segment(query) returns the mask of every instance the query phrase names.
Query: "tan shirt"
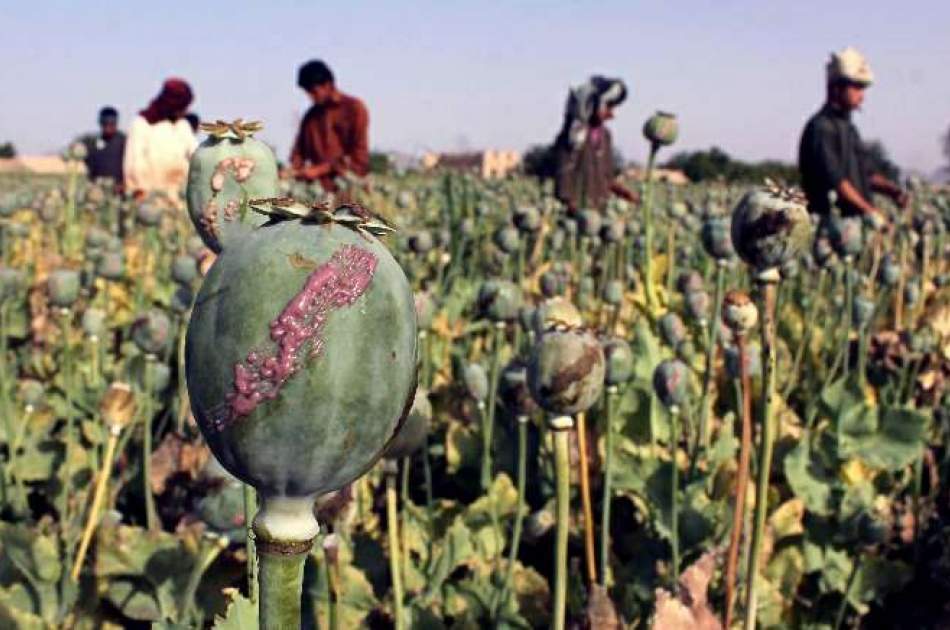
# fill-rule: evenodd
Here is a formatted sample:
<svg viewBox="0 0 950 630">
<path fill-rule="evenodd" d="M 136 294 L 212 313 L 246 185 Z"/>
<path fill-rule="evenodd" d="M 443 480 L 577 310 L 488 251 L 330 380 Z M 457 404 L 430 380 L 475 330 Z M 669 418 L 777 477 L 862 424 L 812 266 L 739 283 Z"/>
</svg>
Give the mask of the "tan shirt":
<svg viewBox="0 0 950 630">
<path fill-rule="evenodd" d="M 132 192 L 141 191 L 146 193 L 160 192 L 176 199 L 185 186 L 187 179 L 189 158 L 197 146 L 197 140 L 187 120 L 183 118 L 174 122 L 164 121 L 151 125 L 140 115 L 133 121 L 127 137 L 123 167 L 127 191 Z"/>
</svg>

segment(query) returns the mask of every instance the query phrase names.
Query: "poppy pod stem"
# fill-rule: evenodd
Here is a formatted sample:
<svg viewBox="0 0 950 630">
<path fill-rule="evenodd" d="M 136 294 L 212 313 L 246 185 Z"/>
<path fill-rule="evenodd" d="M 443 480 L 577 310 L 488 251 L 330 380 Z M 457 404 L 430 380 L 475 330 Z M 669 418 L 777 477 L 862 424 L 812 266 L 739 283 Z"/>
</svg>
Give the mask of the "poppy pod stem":
<svg viewBox="0 0 950 630">
<path fill-rule="evenodd" d="M 642 211 L 644 219 L 644 250 L 643 254 L 644 286 L 648 307 L 651 312 L 655 311 L 657 301 L 653 281 L 653 215 L 652 211 L 653 197 L 653 185 L 652 176 L 656 155 L 659 149 L 659 144 L 652 143 L 647 163 L 645 178 L 646 178 Z"/>
<path fill-rule="evenodd" d="M 671 520 L 670 524 L 671 534 L 671 548 L 672 556 L 671 585 L 675 592 L 679 578 L 679 544 L 678 521 L 678 496 L 679 474 L 677 459 L 678 442 L 680 430 L 679 426 L 680 410 L 679 405 L 671 405 L 669 409 L 671 424 L 670 448 L 671 454 Z"/>
<path fill-rule="evenodd" d="M 518 504 L 516 510 L 510 549 L 502 591 L 498 607 L 496 611 L 496 620 L 500 619 L 500 614 L 504 609 L 510 596 L 515 564 L 517 560 L 521 537 L 526 506 L 525 496 L 526 470 L 527 429 L 530 417 L 521 414 L 517 418 L 518 432 L 518 452 L 517 475 Z"/>
<path fill-rule="evenodd" d="M 585 412 L 578 412 L 577 417 L 577 431 L 580 466 L 579 472 L 580 478 L 580 486 L 584 524 L 585 553 L 586 569 L 589 584 L 595 584 L 597 580 L 594 540 L 594 526 L 591 497 L 589 483 L 589 469 L 587 451 L 587 429 Z"/>
<path fill-rule="evenodd" d="M 255 517 L 253 524 L 259 568 L 260 596 L 259 615 L 260 629 L 265 630 L 298 630 L 301 626 L 301 600 L 304 564 L 319 529 L 313 510 L 314 496 L 299 497 L 263 496 L 261 508 Z"/>
<path fill-rule="evenodd" d="M 402 630 L 405 626 L 402 606 L 403 600 L 402 570 L 396 485 L 397 481 L 398 465 L 395 460 L 383 460 L 383 466 L 386 488 L 387 526 L 387 534 L 389 546 L 389 556 L 393 598 L 393 605 L 394 625 L 397 630 Z"/>
<path fill-rule="evenodd" d="M 549 428 L 552 432 L 554 443 L 556 488 L 556 529 L 554 563 L 555 578 L 554 585 L 554 602 L 551 629 L 556 630 L 565 630 L 567 583 L 568 538 L 569 522 L 569 479 L 570 473 L 569 450 L 569 434 L 575 423 L 571 416 L 564 415 L 555 417 L 549 420 Z"/>
<path fill-rule="evenodd" d="M 619 392 L 619 388 L 615 385 L 611 385 L 606 388 L 605 401 L 605 455 L 601 521 L 600 562 L 599 585 L 606 587 L 607 583 L 607 574 L 609 563 L 610 529 L 610 513 L 612 494 L 612 469 L 614 433 L 613 428 L 615 409 L 615 399 Z"/>
<path fill-rule="evenodd" d="M 763 315 L 761 331 L 763 377 L 762 428 L 762 435 L 756 492 L 751 549 L 747 574 L 747 601 L 744 625 L 745 630 L 755 630 L 757 611 L 758 579 L 758 569 L 767 512 L 768 492 L 775 434 L 774 410 L 776 357 L 774 344 L 775 340 L 775 303 L 776 291 L 780 276 L 777 269 L 772 268 L 759 273 L 756 279 L 758 286 L 759 309 Z"/>
</svg>

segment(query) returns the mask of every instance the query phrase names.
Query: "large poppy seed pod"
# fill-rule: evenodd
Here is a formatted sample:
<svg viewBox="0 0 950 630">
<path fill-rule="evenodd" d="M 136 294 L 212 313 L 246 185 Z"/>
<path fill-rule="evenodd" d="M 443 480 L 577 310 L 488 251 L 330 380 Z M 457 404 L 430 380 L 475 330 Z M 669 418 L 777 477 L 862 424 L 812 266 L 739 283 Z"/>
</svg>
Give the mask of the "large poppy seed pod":
<svg viewBox="0 0 950 630">
<path fill-rule="evenodd" d="M 517 319 L 523 302 L 520 288 L 512 282 L 503 280 L 488 280 L 481 285 L 477 299 L 478 310 L 481 315 L 495 322 L 510 322 Z"/>
<path fill-rule="evenodd" d="M 101 255 L 96 264 L 96 274 L 101 277 L 108 280 L 120 280 L 124 275 L 124 260 L 121 252 L 107 251 Z"/>
<path fill-rule="evenodd" d="M 749 341 L 744 344 L 744 354 L 745 366 L 750 377 L 756 377 L 761 375 L 761 352 L 759 343 L 755 341 Z M 737 346 L 732 345 L 725 347 L 724 356 L 724 361 L 727 373 L 730 378 L 737 379 L 741 378 L 740 365 L 740 354 Z"/>
<path fill-rule="evenodd" d="M 468 393 L 474 400 L 482 402 L 486 400 L 488 396 L 489 385 L 487 373 L 482 365 L 478 363 L 471 363 L 464 366 L 462 375 L 464 384 Z"/>
<path fill-rule="evenodd" d="M 580 234 L 585 237 L 590 238 L 597 236 L 600 231 L 603 224 L 603 218 L 601 214 L 594 210 L 586 209 L 577 214 L 577 224 Z"/>
<path fill-rule="evenodd" d="M 522 233 L 533 233 L 539 230 L 542 222 L 540 212 L 534 206 L 521 206 L 513 213 L 513 223 Z"/>
<path fill-rule="evenodd" d="M 634 366 L 634 357 L 630 345 L 624 340 L 618 337 L 611 337 L 601 341 L 606 362 L 605 377 L 605 384 L 609 386 L 618 386 L 624 384 L 632 378 Z"/>
<path fill-rule="evenodd" d="M 154 355 L 161 355 L 168 347 L 171 342 L 171 323 L 167 315 L 162 311 L 155 309 L 151 309 L 136 319 L 133 325 L 131 337 L 136 346 L 144 353 Z"/>
<path fill-rule="evenodd" d="M 599 398 L 604 385 L 605 359 L 600 343 L 592 333 L 584 329 L 559 327 L 547 331 L 539 337 L 532 350 L 528 370 L 529 387 L 536 402 L 548 412 L 560 415 L 570 415 L 589 409 Z"/>
<path fill-rule="evenodd" d="M 686 339 L 687 332 L 685 325 L 679 315 L 671 311 L 663 315 L 658 322 L 661 335 L 665 342 L 671 347 L 675 349 Z"/>
<path fill-rule="evenodd" d="M 433 411 L 428 396 L 428 392 L 423 389 L 417 389 L 412 406 L 406 418 L 385 449 L 384 458 L 395 460 L 410 456 L 425 445 L 429 430 Z"/>
<path fill-rule="evenodd" d="M 605 303 L 612 306 L 616 306 L 622 303 L 624 294 L 623 283 L 617 279 L 612 279 L 605 284 L 602 293 L 602 298 Z"/>
<path fill-rule="evenodd" d="M 434 243 L 431 233 L 427 230 L 419 230 L 409 238 L 408 245 L 410 250 L 417 254 L 424 254 L 432 250 Z"/>
<path fill-rule="evenodd" d="M 839 256 L 843 258 L 847 256 L 853 257 L 859 255 L 863 248 L 863 233 L 861 220 L 856 217 L 846 217 L 834 216 L 827 219 L 827 233 L 832 245 Z"/>
<path fill-rule="evenodd" d="M 246 536 L 244 506 L 244 485 L 236 478 L 228 473 L 214 457 L 210 457 L 200 475 L 200 480 L 209 490 L 199 501 L 196 507 L 196 515 L 211 531 L 225 536 L 234 543 L 240 541 Z"/>
<path fill-rule="evenodd" d="M 138 205 L 135 212 L 135 216 L 138 223 L 147 227 L 154 227 L 160 224 L 164 211 L 161 206 L 151 202 L 145 201 Z"/>
<path fill-rule="evenodd" d="M 305 498 L 337 490 L 367 471 L 381 454 L 411 405 L 416 385 L 417 331 L 412 291 L 403 271 L 382 242 L 344 227 L 293 221 L 271 222 L 226 247 L 208 273 L 197 296 L 187 332 L 185 357 L 187 384 L 195 417 L 214 454 L 231 473 L 259 490 L 265 500 L 264 515 L 272 513 L 266 505 L 301 505 Z M 266 529 L 271 517 L 260 517 Z"/>
<path fill-rule="evenodd" d="M 512 254 L 518 251 L 521 237 L 519 231 L 513 226 L 507 225 L 497 230 L 494 235 L 493 240 L 495 244 L 500 250 L 506 254 Z"/>
<path fill-rule="evenodd" d="M 90 337 L 102 337 L 107 328 L 107 314 L 103 310 L 96 308 L 87 308 L 83 314 L 81 320 L 81 325 L 84 333 Z"/>
<path fill-rule="evenodd" d="M 704 282 L 702 277 L 697 271 L 688 271 L 680 274 L 677 279 L 676 286 L 678 291 L 685 295 L 694 291 L 699 291 L 704 289 Z"/>
<path fill-rule="evenodd" d="M 685 303 L 689 316 L 694 320 L 700 322 L 704 322 L 708 320 L 711 303 L 710 295 L 704 290 L 695 290 L 686 294 L 685 299 Z"/>
<path fill-rule="evenodd" d="M 656 395 L 666 407 L 682 407 L 688 402 L 690 395 L 690 375 L 689 368 L 681 361 L 677 359 L 668 359 L 661 362 L 654 371 L 653 380 L 653 385 Z"/>
<path fill-rule="evenodd" d="M 746 193 L 734 209 L 732 217 L 731 232 L 733 244 L 740 257 L 747 263 L 759 271 L 765 271 L 782 265 L 785 261 L 798 255 L 808 244 L 811 232 L 811 223 L 807 212 L 803 205 L 792 197 L 774 193 L 766 190 L 757 190 Z"/>
<path fill-rule="evenodd" d="M 22 288 L 25 283 L 25 273 L 20 269 L 5 267 L 0 267 L 0 301 L 16 298 L 22 296 Z"/>
<path fill-rule="evenodd" d="M 417 291 L 413 297 L 414 307 L 417 320 L 417 324 L 420 330 L 425 330 L 431 327 L 435 315 L 436 309 L 435 301 L 431 294 L 425 291 Z"/>
<path fill-rule="evenodd" d="M 857 328 L 863 328 L 870 323 L 874 313 L 875 305 L 873 301 L 863 296 L 855 296 L 852 306 L 852 310 L 851 317 L 853 326 Z"/>
<path fill-rule="evenodd" d="M 528 385 L 527 366 L 521 359 L 515 358 L 504 368 L 499 377 L 498 390 L 498 397 L 513 416 L 531 416 L 537 409 L 537 405 L 532 397 Z"/>
<path fill-rule="evenodd" d="M 643 128 L 643 135 L 653 146 L 667 146 L 673 144 L 676 140 L 678 136 L 678 123 L 675 115 L 671 113 L 661 111 L 657 111 L 654 115 L 647 119 Z"/>
<path fill-rule="evenodd" d="M 722 320 L 729 329 L 737 334 L 746 334 L 755 326 L 758 320 L 758 309 L 748 294 L 737 290 L 730 290 L 724 296 L 722 304 Z"/>
<path fill-rule="evenodd" d="M 178 283 L 184 285 L 190 285 L 198 276 L 197 262 L 194 257 L 186 254 L 183 254 L 176 257 L 173 261 L 171 275 L 173 280 Z"/>
<path fill-rule="evenodd" d="M 47 285 L 50 303 L 54 306 L 61 308 L 68 308 L 74 304 L 78 298 L 81 284 L 80 279 L 80 275 L 78 271 L 65 269 L 51 271 L 47 280 Z"/>
<path fill-rule="evenodd" d="M 231 243 L 242 239 L 254 229 L 268 221 L 266 216 L 242 208 L 242 200 L 277 197 L 280 193 L 276 159 L 271 148 L 251 135 L 261 128 L 261 124 L 236 121 L 232 124 L 218 123 L 204 127 L 210 135 L 194 152 L 190 161 L 186 196 L 190 218 L 207 246 L 217 253 Z"/>
</svg>

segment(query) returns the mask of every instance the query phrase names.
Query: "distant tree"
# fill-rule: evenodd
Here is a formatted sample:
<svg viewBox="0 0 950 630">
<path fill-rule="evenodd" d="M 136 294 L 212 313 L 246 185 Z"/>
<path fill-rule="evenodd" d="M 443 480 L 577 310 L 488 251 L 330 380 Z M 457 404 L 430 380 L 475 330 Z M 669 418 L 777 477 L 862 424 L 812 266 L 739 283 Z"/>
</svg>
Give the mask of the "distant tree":
<svg viewBox="0 0 950 630">
<path fill-rule="evenodd" d="M 893 181 L 899 181 L 901 172 L 898 166 L 891 160 L 888 152 L 880 140 L 870 140 L 865 143 L 865 152 L 870 166 L 873 171 L 881 174 Z"/>
<path fill-rule="evenodd" d="M 946 176 L 950 177 L 950 127 L 942 138 L 942 147 L 944 156 L 947 160 L 947 164 L 941 169 Z"/>
<path fill-rule="evenodd" d="M 16 158 L 17 152 L 12 142 L 5 142 L 0 145 L 0 158 Z"/>
<path fill-rule="evenodd" d="M 732 159 L 723 149 L 714 146 L 707 150 L 677 153 L 663 167 L 680 170 L 693 182 L 716 180 L 732 182 L 760 182 L 766 177 L 788 183 L 798 182 L 798 172 L 794 165 L 774 160 L 768 160 L 752 163 Z"/>
<path fill-rule="evenodd" d="M 378 174 L 386 174 L 392 169 L 392 163 L 390 157 L 385 153 L 377 151 L 371 151 L 369 157 L 369 168 L 371 173 Z"/>
<path fill-rule="evenodd" d="M 555 172 L 555 159 L 552 145 L 533 145 L 522 155 L 522 170 L 527 175 L 541 179 L 553 178 Z"/>
</svg>

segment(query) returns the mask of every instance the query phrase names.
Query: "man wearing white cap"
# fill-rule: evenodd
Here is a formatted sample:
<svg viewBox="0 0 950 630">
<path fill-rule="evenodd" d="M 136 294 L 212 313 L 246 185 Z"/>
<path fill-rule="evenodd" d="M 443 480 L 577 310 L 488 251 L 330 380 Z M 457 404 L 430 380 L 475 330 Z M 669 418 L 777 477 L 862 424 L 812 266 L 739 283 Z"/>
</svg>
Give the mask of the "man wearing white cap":
<svg viewBox="0 0 950 630">
<path fill-rule="evenodd" d="M 873 170 L 857 130 L 851 120 L 851 113 L 859 108 L 863 102 L 865 89 L 873 82 L 874 77 L 864 57 L 854 48 L 849 47 L 832 55 L 827 65 L 827 95 L 825 104 L 808 122 L 803 132 L 799 149 L 799 168 L 810 211 L 822 215 L 830 214 L 829 192 L 836 192 L 837 205 L 843 216 L 863 216 L 880 226 L 887 222 L 882 212 L 874 206 L 871 194 L 877 192 L 890 196 L 899 206 L 905 207 L 909 196 L 895 183 Z"/>
</svg>

